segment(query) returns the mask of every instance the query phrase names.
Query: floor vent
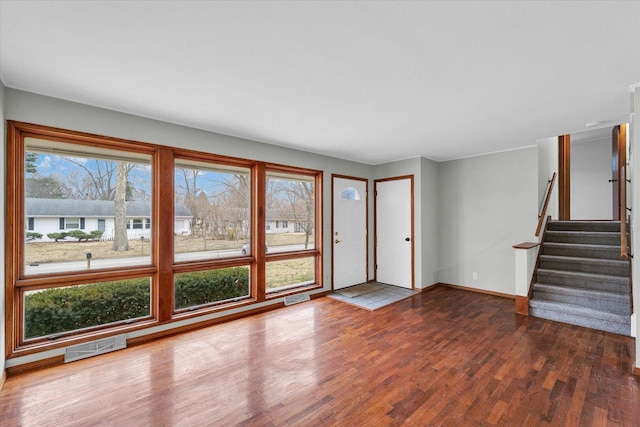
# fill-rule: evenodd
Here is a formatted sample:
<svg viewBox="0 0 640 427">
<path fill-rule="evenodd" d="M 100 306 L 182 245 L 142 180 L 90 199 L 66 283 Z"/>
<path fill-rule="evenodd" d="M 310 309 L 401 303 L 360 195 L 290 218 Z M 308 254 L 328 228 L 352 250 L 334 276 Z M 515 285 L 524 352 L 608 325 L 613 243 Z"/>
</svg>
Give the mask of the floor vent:
<svg viewBox="0 0 640 427">
<path fill-rule="evenodd" d="M 285 306 L 287 306 L 307 301 L 311 300 L 309 295 L 305 293 L 300 293 L 302 294 L 297 294 L 285 297 L 284 302 Z"/>
<path fill-rule="evenodd" d="M 126 348 L 126 335 L 118 335 L 116 336 L 110 337 L 103 339 L 72 346 L 66 348 L 65 355 L 65 363 L 71 362 L 90 357 L 102 354 L 121 349 Z"/>
</svg>

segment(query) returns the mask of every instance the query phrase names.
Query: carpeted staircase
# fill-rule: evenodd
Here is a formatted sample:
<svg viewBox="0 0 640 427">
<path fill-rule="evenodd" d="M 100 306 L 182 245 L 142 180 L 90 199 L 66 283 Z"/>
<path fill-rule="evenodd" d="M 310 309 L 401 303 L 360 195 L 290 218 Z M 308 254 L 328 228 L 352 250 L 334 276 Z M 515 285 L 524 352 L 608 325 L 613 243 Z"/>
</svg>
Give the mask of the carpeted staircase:
<svg viewBox="0 0 640 427">
<path fill-rule="evenodd" d="M 620 252 L 620 221 L 550 221 L 542 245 L 536 276 L 537 280 L 533 287 L 533 297 L 529 302 L 529 313 L 533 316 L 630 336 L 630 261 L 621 259 Z"/>
</svg>

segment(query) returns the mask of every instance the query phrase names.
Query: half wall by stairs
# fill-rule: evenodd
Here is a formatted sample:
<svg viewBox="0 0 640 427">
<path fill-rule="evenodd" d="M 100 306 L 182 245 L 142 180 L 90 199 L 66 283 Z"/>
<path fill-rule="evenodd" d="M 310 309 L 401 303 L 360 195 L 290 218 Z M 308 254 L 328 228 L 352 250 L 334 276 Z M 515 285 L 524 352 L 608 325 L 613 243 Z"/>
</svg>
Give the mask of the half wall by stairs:
<svg viewBox="0 0 640 427">
<path fill-rule="evenodd" d="M 529 314 L 533 316 L 630 336 L 630 261 L 620 259 L 620 221 L 549 221 L 542 243 L 538 266 L 535 273 L 536 281 L 533 286 L 533 297 L 529 302 Z"/>
</svg>

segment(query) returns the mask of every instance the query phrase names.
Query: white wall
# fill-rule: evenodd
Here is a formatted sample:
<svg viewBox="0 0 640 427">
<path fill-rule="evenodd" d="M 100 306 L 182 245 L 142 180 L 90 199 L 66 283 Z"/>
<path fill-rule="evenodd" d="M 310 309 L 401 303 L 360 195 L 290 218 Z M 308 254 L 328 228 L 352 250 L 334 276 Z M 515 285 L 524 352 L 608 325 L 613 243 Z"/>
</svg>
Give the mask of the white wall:
<svg viewBox="0 0 640 427">
<path fill-rule="evenodd" d="M 613 215 L 612 208 L 612 183 L 608 181 L 612 178 L 612 153 L 611 138 L 600 139 L 576 143 L 571 143 L 571 194 L 571 220 L 611 220 Z"/>
<path fill-rule="evenodd" d="M 538 147 L 523 149 L 445 162 L 439 165 L 440 172 L 439 199 L 440 203 L 439 224 L 440 268 L 438 274 L 439 281 L 479 289 L 515 295 L 515 270 L 512 245 L 533 240 L 537 221 L 538 163 Z M 473 280 L 474 271 L 479 276 Z"/>
</svg>

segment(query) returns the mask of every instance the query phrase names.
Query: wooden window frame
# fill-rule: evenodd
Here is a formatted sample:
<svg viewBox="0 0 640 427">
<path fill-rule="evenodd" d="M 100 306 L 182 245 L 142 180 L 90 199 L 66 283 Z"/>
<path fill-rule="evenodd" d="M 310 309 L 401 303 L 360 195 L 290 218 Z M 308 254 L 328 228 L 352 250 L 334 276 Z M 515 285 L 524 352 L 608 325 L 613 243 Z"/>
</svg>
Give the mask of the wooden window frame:
<svg viewBox="0 0 640 427">
<path fill-rule="evenodd" d="M 276 299 L 288 295 L 323 288 L 322 263 L 322 171 L 262 162 L 142 142 L 109 137 L 14 121 L 7 121 L 5 249 L 5 288 L 6 292 L 5 323 L 5 354 L 7 359 L 59 348 L 117 334 L 140 330 L 155 326 Z M 24 212 L 25 189 L 25 141 L 27 137 L 77 145 L 79 151 L 103 148 L 150 156 L 152 173 L 151 246 L 151 264 L 138 266 L 24 276 L 25 217 Z M 174 263 L 174 172 L 176 159 L 186 159 L 232 166 L 246 167 L 250 170 L 251 196 L 251 254 L 225 259 L 200 260 Z M 133 321 L 124 321 L 61 334 L 53 340 L 49 337 L 24 340 L 23 293 L 29 290 L 44 289 L 131 278 L 149 277 L 151 281 L 151 316 Z M 316 237 L 313 249 L 270 254 L 257 249 L 266 245 L 266 171 L 308 176 L 314 180 L 315 197 L 314 232 Z M 239 301 L 199 306 L 187 311 L 174 311 L 174 274 L 178 273 L 247 265 L 250 270 L 250 297 Z M 315 261 L 315 283 L 266 294 L 265 285 L 265 267 L 267 262 L 307 257 L 312 256 Z M 202 325 L 208 324 L 209 319 L 203 318 Z M 148 339 L 154 339 L 156 334 L 150 334 Z M 144 336 L 136 341 L 145 341 Z"/>
</svg>

